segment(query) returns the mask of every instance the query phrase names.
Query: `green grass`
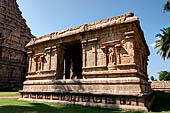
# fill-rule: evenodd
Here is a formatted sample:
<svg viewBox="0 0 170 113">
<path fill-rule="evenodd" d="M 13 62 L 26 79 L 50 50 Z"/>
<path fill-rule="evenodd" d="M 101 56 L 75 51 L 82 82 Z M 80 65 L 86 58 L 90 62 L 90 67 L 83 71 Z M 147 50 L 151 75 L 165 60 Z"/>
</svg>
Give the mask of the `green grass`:
<svg viewBox="0 0 170 113">
<path fill-rule="evenodd" d="M 167 112 L 169 112 L 170 113 L 170 93 L 157 93 L 155 94 L 156 98 L 156 99 L 153 106 L 151 107 L 151 111 L 156 112 L 164 112 L 162 111 Z"/>
<path fill-rule="evenodd" d="M 132 111 L 124 111 L 114 110 L 106 109 L 91 107 L 86 107 L 78 105 L 69 105 L 55 104 L 43 103 L 29 102 L 19 101 L 16 99 L 1 99 L 0 102 L 0 113 L 140 113 L 142 112 Z"/>
<path fill-rule="evenodd" d="M 0 92 L 0 96 L 19 96 L 20 95 L 19 92 Z"/>
</svg>

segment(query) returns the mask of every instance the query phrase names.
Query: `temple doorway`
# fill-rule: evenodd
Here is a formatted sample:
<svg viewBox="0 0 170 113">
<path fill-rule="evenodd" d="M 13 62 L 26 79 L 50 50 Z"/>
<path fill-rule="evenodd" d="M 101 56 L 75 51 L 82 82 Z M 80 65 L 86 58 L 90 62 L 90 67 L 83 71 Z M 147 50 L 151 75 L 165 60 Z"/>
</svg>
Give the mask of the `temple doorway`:
<svg viewBox="0 0 170 113">
<path fill-rule="evenodd" d="M 82 46 L 80 41 L 77 41 L 73 42 L 70 44 L 65 45 L 66 48 L 65 53 L 65 59 L 64 57 L 65 63 L 64 71 L 65 73 L 65 79 L 81 79 L 82 77 Z"/>
</svg>

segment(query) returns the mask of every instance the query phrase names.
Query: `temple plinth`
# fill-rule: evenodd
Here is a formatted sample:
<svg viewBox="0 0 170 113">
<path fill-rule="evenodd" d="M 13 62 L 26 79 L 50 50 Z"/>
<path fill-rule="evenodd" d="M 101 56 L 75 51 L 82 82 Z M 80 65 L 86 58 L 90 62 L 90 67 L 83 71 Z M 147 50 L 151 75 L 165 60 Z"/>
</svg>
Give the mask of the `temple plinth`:
<svg viewBox="0 0 170 113">
<path fill-rule="evenodd" d="M 29 69 L 23 89 L 20 91 L 21 95 L 20 100 L 33 101 L 46 102 L 70 104 L 75 104 L 97 106 L 107 108 L 128 109 L 144 111 L 148 111 L 154 99 L 153 92 L 148 81 L 147 66 L 148 57 L 150 53 L 144 37 L 143 31 L 140 26 L 139 19 L 132 13 L 126 13 L 126 14 L 119 16 L 92 23 L 82 25 L 72 28 L 50 34 L 37 38 L 31 40 L 26 46 L 30 51 L 28 52 L 29 58 Z"/>
</svg>

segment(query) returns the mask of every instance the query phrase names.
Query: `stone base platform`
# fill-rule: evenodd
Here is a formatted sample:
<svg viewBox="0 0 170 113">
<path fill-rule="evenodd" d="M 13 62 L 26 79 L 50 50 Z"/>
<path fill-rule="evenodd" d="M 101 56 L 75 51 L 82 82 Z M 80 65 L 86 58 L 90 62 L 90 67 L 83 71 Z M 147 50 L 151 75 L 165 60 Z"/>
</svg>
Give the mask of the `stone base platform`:
<svg viewBox="0 0 170 113">
<path fill-rule="evenodd" d="M 155 91 L 169 92 L 170 92 L 170 81 L 153 81 L 151 84 L 151 88 Z"/>
<path fill-rule="evenodd" d="M 108 78 L 98 79 L 92 79 L 70 80 L 52 80 L 54 81 L 46 80 L 42 81 L 38 80 L 31 80 L 24 82 L 24 88 L 21 92 L 20 90 L 21 96 L 22 97 L 18 100 L 29 101 L 48 102 L 52 103 L 69 104 L 78 104 L 86 106 L 93 106 L 105 108 L 116 109 L 134 110 L 143 111 L 147 112 L 152 104 L 154 100 L 154 96 L 151 89 L 149 89 L 149 84 L 145 83 L 145 82 L 138 78 L 131 78 L 125 77 L 127 78 L 112 78 L 106 79 Z"/>
</svg>

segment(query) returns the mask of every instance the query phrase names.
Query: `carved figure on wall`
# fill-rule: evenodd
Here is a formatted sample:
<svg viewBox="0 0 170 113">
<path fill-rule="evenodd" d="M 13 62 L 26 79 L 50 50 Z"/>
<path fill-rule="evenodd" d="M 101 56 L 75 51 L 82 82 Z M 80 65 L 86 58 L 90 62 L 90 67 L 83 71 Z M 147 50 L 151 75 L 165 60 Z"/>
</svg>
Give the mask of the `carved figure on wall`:
<svg viewBox="0 0 170 113">
<path fill-rule="evenodd" d="M 116 62 L 116 55 L 115 51 L 113 47 L 112 47 L 108 49 L 109 61 L 109 66 L 111 64 L 115 64 Z"/>
</svg>

